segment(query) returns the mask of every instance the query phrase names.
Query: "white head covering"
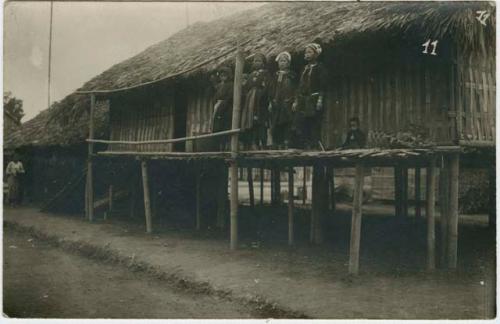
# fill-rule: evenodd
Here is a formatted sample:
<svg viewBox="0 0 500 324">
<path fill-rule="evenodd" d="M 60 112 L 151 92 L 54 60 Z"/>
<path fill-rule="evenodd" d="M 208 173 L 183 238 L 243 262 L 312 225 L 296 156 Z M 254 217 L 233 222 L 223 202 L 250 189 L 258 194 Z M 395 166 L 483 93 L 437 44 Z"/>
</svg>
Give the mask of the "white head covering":
<svg viewBox="0 0 500 324">
<path fill-rule="evenodd" d="M 276 56 L 276 57 L 275 61 L 278 62 L 281 57 L 283 56 L 289 61 L 287 62 L 291 62 L 291 54 L 289 52 L 285 51 L 280 53 Z"/>
<path fill-rule="evenodd" d="M 318 54 L 316 55 L 320 55 L 322 51 L 322 49 L 320 45 L 316 43 L 310 43 L 306 45 L 305 48 L 310 48 Z"/>
</svg>

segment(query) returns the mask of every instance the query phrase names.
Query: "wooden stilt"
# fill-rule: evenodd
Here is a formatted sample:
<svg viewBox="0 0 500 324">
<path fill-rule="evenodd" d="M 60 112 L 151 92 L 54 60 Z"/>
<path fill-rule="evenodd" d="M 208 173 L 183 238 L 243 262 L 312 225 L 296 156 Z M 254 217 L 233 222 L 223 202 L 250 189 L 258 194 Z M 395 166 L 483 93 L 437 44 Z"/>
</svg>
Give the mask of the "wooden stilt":
<svg viewBox="0 0 500 324">
<path fill-rule="evenodd" d="M 87 176 L 86 188 L 87 186 L 87 201 L 88 205 L 87 206 L 88 220 L 93 222 L 94 212 L 94 201 L 93 178 L 93 165 L 92 161 L 93 149 L 93 143 L 89 141 L 88 148 Z M 95 100 L 95 95 L 91 93 L 91 102 L 89 116 L 89 139 L 94 139 L 94 122 Z"/>
<path fill-rule="evenodd" d="M 356 169 L 353 198 L 353 206 L 351 224 L 350 250 L 349 267 L 349 274 L 358 275 L 359 267 L 360 241 L 361 237 L 362 206 L 363 193 L 364 173 L 364 168 L 362 164 L 357 164 Z"/>
<path fill-rule="evenodd" d="M 150 194 L 149 185 L 148 172 L 147 163 L 146 159 L 141 161 L 142 177 L 143 186 L 144 198 L 144 206 L 146 225 L 146 232 L 148 233 L 152 233 L 152 220 L 151 215 Z"/>
<path fill-rule="evenodd" d="M 109 185 L 108 192 L 108 200 L 109 204 L 108 207 L 109 211 L 112 211 L 113 209 L 113 201 L 114 197 L 113 190 L 113 185 Z"/>
<path fill-rule="evenodd" d="M 230 206 L 230 250 L 236 250 L 238 243 L 238 183 L 237 164 L 236 159 L 238 155 L 239 145 L 238 141 L 239 141 L 238 133 L 232 134 L 231 143 L 231 149 L 230 176 L 231 185 Z M 243 75 L 244 57 L 241 48 L 238 48 L 236 55 L 236 60 L 234 77 L 233 102 L 232 125 L 232 129 L 238 129 L 240 120 L 241 96 L 241 92 Z"/>
<path fill-rule="evenodd" d="M 226 207 L 228 191 L 228 170 L 225 166 L 221 166 L 221 171 L 220 178 L 218 178 L 217 193 L 217 214 L 216 227 L 219 229 L 223 229 L 226 223 L 225 221 L 226 217 Z"/>
<path fill-rule="evenodd" d="M 421 171 L 420 167 L 416 167 L 415 170 L 415 179 L 414 183 L 415 193 L 415 215 L 416 219 L 422 218 L 421 217 Z"/>
<path fill-rule="evenodd" d="M 264 169 L 262 166 L 260 169 L 260 205 L 263 205 L 264 201 Z"/>
<path fill-rule="evenodd" d="M 397 167 L 394 167 L 394 192 L 395 210 L 395 214 L 398 219 L 402 216 L 401 205 L 401 174 L 400 170 L 401 170 L 399 166 L 395 166 Z"/>
<path fill-rule="evenodd" d="M 318 192 L 318 176 L 316 176 L 317 168 L 315 165 L 313 168 L 312 180 L 311 183 L 312 188 L 311 193 L 311 201 L 310 234 L 310 243 L 313 244 L 317 241 L 315 237 L 316 233 L 316 225 L 318 209 L 318 204 L 317 200 L 318 196 L 317 190 Z"/>
<path fill-rule="evenodd" d="M 436 174 L 435 160 L 433 157 L 429 162 L 426 175 L 426 207 L 427 229 L 427 270 L 431 271 L 435 269 L 435 214 L 434 216 L 435 202 L 436 181 L 435 172 Z M 420 168 L 419 171 L 420 174 Z"/>
<path fill-rule="evenodd" d="M 196 178 L 196 230 L 200 230 L 201 228 L 201 173 L 199 169 L 197 167 Z"/>
<path fill-rule="evenodd" d="M 306 203 L 307 195 L 307 168 L 305 165 L 303 168 L 303 195 L 302 200 L 303 205 L 307 204 Z"/>
<path fill-rule="evenodd" d="M 443 165 L 440 171 L 439 186 L 439 196 L 440 218 L 440 232 L 441 236 L 440 245 L 440 263 L 441 267 L 445 268 L 448 248 L 448 212 L 449 190 L 449 180 L 448 163 L 446 158 L 443 158 Z"/>
<path fill-rule="evenodd" d="M 288 245 L 291 246 L 294 244 L 294 217 L 293 213 L 294 207 L 294 178 L 293 167 L 289 167 L 288 174 Z"/>
<path fill-rule="evenodd" d="M 254 192 L 253 179 L 253 175 L 252 168 L 247 168 L 247 173 L 249 190 L 249 194 L 250 206 L 253 207 L 254 207 L 255 204 L 254 199 Z"/>
<path fill-rule="evenodd" d="M 450 181 L 449 220 L 448 224 L 449 228 L 448 233 L 448 267 L 451 269 L 457 269 L 457 254 L 458 232 L 458 219 L 459 215 L 458 206 L 459 184 L 459 154 L 453 154 L 450 158 Z"/>
<path fill-rule="evenodd" d="M 402 202 L 401 200 L 402 208 L 402 217 L 407 218 L 408 216 L 408 169 L 406 166 L 402 168 Z"/>
<path fill-rule="evenodd" d="M 85 180 L 85 201 L 84 210 L 85 214 L 84 216 L 87 220 L 89 217 L 89 195 L 88 178 L 88 170 L 85 172 L 87 172 Z"/>
<path fill-rule="evenodd" d="M 335 192 L 335 185 L 334 172 L 335 172 L 333 167 L 329 167 L 328 172 L 329 190 L 330 198 L 329 196 L 330 205 L 329 207 L 333 213 L 336 209 Z"/>
<path fill-rule="evenodd" d="M 230 182 L 231 180 L 230 189 L 230 250 L 236 250 L 238 243 L 238 181 L 237 166 L 235 161 L 232 161 L 230 167 Z"/>
<path fill-rule="evenodd" d="M 270 197 L 271 205 L 273 205 L 276 203 L 276 199 L 275 197 L 276 193 L 275 182 L 275 170 L 273 167 L 270 171 L 270 185 L 271 189 L 270 192 Z"/>
<path fill-rule="evenodd" d="M 314 230 L 315 228 L 314 241 L 315 244 L 322 244 L 324 239 L 325 218 L 328 213 L 328 180 L 326 176 L 325 167 L 323 166 L 316 166 L 316 172 L 315 177 L 317 178 L 316 191 L 317 197 L 315 201 L 316 202 L 315 213 L 315 223 Z"/>
<path fill-rule="evenodd" d="M 274 177 L 275 183 L 275 201 L 277 205 L 280 205 L 282 201 L 281 200 L 281 170 L 280 168 L 276 168 L 275 171 L 275 179 Z"/>
<path fill-rule="evenodd" d="M 489 217 L 488 219 L 489 227 L 493 229 L 496 229 L 496 178 L 496 170 L 494 165 L 493 163 L 493 167 L 490 167 L 488 171 L 489 175 Z"/>
</svg>

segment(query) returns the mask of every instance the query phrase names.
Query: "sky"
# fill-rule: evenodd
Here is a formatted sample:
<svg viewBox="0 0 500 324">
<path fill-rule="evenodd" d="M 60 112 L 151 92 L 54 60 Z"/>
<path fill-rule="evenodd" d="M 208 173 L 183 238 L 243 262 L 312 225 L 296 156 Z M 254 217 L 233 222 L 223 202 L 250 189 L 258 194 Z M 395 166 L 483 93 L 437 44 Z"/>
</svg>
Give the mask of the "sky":
<svg viewBox="0 0 500 324">
<path fill-rule="evenodd" d="M 128 3 L 118 2 L 53 2 L 50 102 L 58 101 L 78 88 L 84 83 L 113 65 L 139 53 L 149 46 L 167 38 L 176 32 L 197 21 L 210 21 L 235 12 L 261 5 L 256 3 L 226 3 L 216 2 L 208 3 L 156 2 Z M 14 96 L 23 100 L 23 107 L 26 114 L 22 121 L 26 122 L 48 106 L 48 77 L 50 14 L 50 2 L 26 2 L 8 2 L 4 7 L 4 91 L 11 91 Z"/>
</svg>

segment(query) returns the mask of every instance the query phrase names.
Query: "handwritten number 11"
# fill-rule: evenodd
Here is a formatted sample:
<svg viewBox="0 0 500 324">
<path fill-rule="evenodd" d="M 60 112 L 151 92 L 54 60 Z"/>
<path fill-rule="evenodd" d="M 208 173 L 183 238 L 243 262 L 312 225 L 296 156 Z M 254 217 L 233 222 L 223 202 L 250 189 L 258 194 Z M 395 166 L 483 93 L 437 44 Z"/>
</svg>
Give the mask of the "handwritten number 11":
<svg viewBox="0 0 500 324">
<path fill-rule="evenodd" d="M 430 54 L 431 55 L 437 55 L 436 50 L 438 42 L 438 40 L 436 40 L 431 43 L 431 42 L 430 38 L 428 41 L 421 45 L 425 48 L 423 52 L 421 53 L 426 54 L 428 54 L 429 46 L 430 45 L 432 46 L 432 50 Z"/>
</svg>

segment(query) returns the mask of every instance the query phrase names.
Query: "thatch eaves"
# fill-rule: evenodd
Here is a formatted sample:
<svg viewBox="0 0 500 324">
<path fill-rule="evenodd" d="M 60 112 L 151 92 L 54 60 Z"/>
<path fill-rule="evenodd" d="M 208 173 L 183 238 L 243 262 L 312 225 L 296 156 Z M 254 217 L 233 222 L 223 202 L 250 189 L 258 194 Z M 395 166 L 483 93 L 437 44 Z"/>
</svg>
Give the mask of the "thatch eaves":
<svg viewBox="0 0 500 324">
<path fill-rule="evenodd" d="M 479 47 L 477 35 L 481 29 L 486 29 L 489 36 L 494 40 L 495 34 L 495 7 L 487 2 L 318 2 L 288 2 L 270 4 L 207 23 L 198 23 L 181 31 L 164 41 L 150 47 L 141 53 L 112 67 L 108 70 L 86 83 L 80 90 L 111 90 L 134 86 L 168 77 L 189 69 L 234 47 L 238 42 L 245 43 L 244 50 L 249 53 L 258 50 L 268 55 L 274 55 L 286 48 L 297 52 L 303 50 L 304 45 L 315 39 L 320 39 L 324 43 L 366 32 L 381 32 L 401 35 L 418 32 L 433 39 L 449 37 L 468 49 Z M 230 58 L 224 57 L 205 65 L 195 72 L 209 72 Z M 476 20 L 478 10 L 487 10 L 492 13 L 485 27 Z"/>
</svg>

